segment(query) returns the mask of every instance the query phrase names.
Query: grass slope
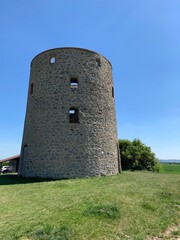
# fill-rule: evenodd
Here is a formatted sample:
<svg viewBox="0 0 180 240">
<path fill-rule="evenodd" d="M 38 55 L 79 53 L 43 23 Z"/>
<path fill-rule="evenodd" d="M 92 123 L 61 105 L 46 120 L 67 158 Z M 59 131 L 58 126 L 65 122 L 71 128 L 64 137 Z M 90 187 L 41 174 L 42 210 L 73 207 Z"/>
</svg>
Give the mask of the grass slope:
<svg viewBox="0 0 180 240">
<path fill-rule="evenodd" d="M 19 179 L 14 175 L 8 175 L 0 176 L 0 201 L 1 205 L 0 222 L 0 239 L 5 240 L 96 240 L 143 239 L 150 239 L 154 236 L 159 236 L 169 228 L 178 225 L 179 195 L 179 189 L 180 175 L 160 174 L 141 172 L 125 172 L 122 174 L 109 177 L 99 177 L 69 180 L 36 182 L 35 180 L 25 180 Z M 178 232 L 176 228 L 173 233 L 174 239 L 178 236 Z"/>
</svg>

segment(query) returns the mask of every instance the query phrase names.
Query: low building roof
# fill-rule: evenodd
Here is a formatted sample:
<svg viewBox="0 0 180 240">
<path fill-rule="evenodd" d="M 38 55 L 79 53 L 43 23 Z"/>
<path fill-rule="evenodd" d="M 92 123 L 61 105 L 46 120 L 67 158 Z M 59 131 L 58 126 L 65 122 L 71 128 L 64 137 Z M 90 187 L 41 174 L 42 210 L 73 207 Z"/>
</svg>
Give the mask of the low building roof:
<svg viewBox="0 0 180 240">
<path fill-rule="evenodd" d="M 0 160 L 0 163 L 13 160 L 18 160 L 16 159 L 20 158 L 20 154 L 13 156 L 11 156 L 11 157 Z"/>
</svg>

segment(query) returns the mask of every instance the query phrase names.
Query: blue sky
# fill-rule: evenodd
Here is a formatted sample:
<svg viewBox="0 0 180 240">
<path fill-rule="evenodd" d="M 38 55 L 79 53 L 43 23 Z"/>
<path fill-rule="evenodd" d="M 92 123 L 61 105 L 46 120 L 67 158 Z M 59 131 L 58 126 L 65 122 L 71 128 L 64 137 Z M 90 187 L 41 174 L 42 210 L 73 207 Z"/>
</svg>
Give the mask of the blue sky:
<svg viewBox="0 0 180 240">
<path fill-rule="evenodd" d="M 31 59 L 39 53 L 50 48 L 71 46 L 85 48 L 96 51 L 107 57 L 113 65 L 113 74 L 115 86 L 115 94 L 118 134 L 119 138 L 130 139 L 139 138 L 144 143 L 152 148 L 158 158 L 164 159 L 173 158 L 180 159 L 180 38 L 180 0 L 113 0 L 109 1 L 103 0 L 32 0 L 28 1 L 20 0 L 0 1 L 0 67 L 0 142 L 0 159 L 14 155 L 20 152 L 26 106 L 28 85 Z"/>
</svg>

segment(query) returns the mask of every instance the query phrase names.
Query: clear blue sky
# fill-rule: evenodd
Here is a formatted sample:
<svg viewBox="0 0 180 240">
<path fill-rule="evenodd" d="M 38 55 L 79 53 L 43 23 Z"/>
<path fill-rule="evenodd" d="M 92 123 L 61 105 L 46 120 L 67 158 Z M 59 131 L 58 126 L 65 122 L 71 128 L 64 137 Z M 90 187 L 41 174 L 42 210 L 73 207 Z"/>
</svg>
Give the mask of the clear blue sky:
<svg viewBox="0 0 180 240">
<path fill-rule="evenodd" d="M 113 66 L 113 73 L 115 85 L 115 94 L 118 134 L 119 138 L 130 139 L 138 138 L 151 148 L 158 158 L 164 159 L 173 158 L 180 159 L 180 40 L 180 0 L 67 0 L 5 0 L 0 2 L 0 111 L 0 159 L 19 153 L 21 144 L 25 113 L 31 60 L 39 53 L 48 49 L 68 46 L 85 48 L 99 52 L 108 58 Z"/>
</svg>

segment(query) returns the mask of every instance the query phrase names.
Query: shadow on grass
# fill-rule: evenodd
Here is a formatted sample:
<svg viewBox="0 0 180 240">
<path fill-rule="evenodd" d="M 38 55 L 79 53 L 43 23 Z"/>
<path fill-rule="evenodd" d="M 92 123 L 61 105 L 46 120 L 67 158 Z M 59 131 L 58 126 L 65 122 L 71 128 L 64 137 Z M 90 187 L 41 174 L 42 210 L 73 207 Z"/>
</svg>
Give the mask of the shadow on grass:
<svg viewBox="0 0 180 240">
<path fill-rule="evenodd" d="M 105 218 L 108 219 L 116 219 L 120 217 L 120 212 L 118 208 L 116 206 L 112 205 L 105 205 L 101 204 L 99 205 L 89 205 L 83 213 L 84 216 L 91 216 L 103 219 Z"/>
<path fill-rule="evenodd" d="M 59 227 L 53 227 L 49 225 L 45 225 L 43 226 L 38 226 L 30 232 L 24 236 L 21 236 L 19 239 L 19 236 L 16 236 L 16 239 L 27 240 L 49 240 L 68 240 L 73 238 L 71 238 L 73 234 L 73 230 L 65 226 Z"/>
<path fill-rule="evenodd" d="M 18 175 L 16 174 L 6 174 L 2 175 L 1 173 L 0 178 L 0 186 L 3 185 L 7 185 L 22 184 L 35 183 L 40 182 L 55 181 L 54 179 L 50 179 L 36 178 L 26 178 L 18 177 Z"/>
</svg>

